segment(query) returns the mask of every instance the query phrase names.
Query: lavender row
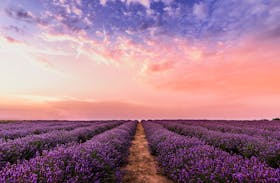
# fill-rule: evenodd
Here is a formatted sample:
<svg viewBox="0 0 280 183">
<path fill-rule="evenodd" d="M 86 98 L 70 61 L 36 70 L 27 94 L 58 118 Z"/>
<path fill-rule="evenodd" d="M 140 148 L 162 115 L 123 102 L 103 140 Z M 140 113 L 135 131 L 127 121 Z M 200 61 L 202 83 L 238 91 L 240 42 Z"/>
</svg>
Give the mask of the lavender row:
<svg viewBox="0 0 280 183">
<path fill-rule="evenodd" d="M 244 127 L 231 124 L 222 123 L 214 121 L 208 122 L 201 122 L 197 123 L 196 121 L 184 121 L 186 122 L 182 122 L 182 124 L 191 125 L 201 126 L 211 130 L 219 131 L 223 132 L 240 134 L 244 134 L 252 136 L 260 137 L 265 138 L 265 139 L 270 141 L 273 140 L 280 140 L 280 132 L 278 131 L 271 131 L 266 129 L 258 128 L 251 126 L 246 126 Z"/>
<path fill-rule="evenodd" d="M 106 122 L 99 124 L 94 124 L 88 127 L 83 127 L 70 131 L 64 131 L 62 130 L 58 131 L 54 131 L 47 133 L 39 135 L 33 135 L 21 138 L 4 143 L 0 144 L 0 169 L 4 167 L 8 163 L 14 163 L 19 160 L 28 159 L 32 158 L 36 156 L 36 154 L 41 154 L 43 150 L 48 150 L 60 144 L 66 144 L 72 142 L 78 142 L 82 143 L 91 138 L 95 135 L 105 131 L 114 127 L 121 124 L 123 122 L 118 121 L 114 122 Z"/>
<path fill-rule="evenodd" d="M 12 140 L 18 138 L 23 137 L 34 134 L 40 134 L 49 132 L 55 130 L 72 130 L 78 127 L 88 126 L 91 124 L 89 123 L 84 123 L 70 122 L 72 123 L 59 124 L 55 125 L 47 123 L 46 124 L 42 123 L 35 125 L 29 126 L 31 125 L 22 126 L 22 128 L 20 129 L 9 129 L 1 130 L 0 133 L 0 138 L 2 138 L 4 140 Z"/>
<path fill-rule="evenodd" d="M 78 123 L 80 124 L 84 124 L 99 123 L 103 121 L 80 121 L 74 120 L 76 121 L 71 121 L 51 120 L 35 120 L 33 121 L 15 121 L 3 123 L 0 122 L 0 133 L 1 131 L 10 130 L 21 130 L 30 128 L 41 127 L 47 127 L 58 126 L 62 126 L 73 125 Z"/>
<path fill-rule="evenodd" d="M 249 128 L 265 130 L 273 132 L 279 132 L 280 130 L 280 121 L 274 120 L 275 121 L 263 120 L 172 120 L 177 122 L 175 123 L 184 123 L 188 124 L 190 123 L 193 125 L 207 124 L 211 124 L 213 123 L 219 125 L 227 125 L 232 126 L 239 127 L 243 129 Z M 169 121 L 170 123 L 170 120 L 156 120 L 159 121 Z"/>
<path fill-rule="evenodd" d="M 258 157 L 259 159 L 264 161 L 272 167 L 277 168 L 280 166 L 280 141 L 268 141 L 262 138 L 251 136 L 244 134 L 239 134 L 225 133 L 217 131 L 209 130 L 206 128 L 198 126 L 193 126 L 183 125 L 179 123 L 173 122 L 158 122 L 168 129 L 182 135 L 193 137 L 197 137 L 208 144 L 221 149 L 228 152 L 233 153 L 240 154 L 244 156 L 249 158 L 253 156 Z"/>
<path fill-rule="evenodd" d="M 126 122 L 121 125 L 96 136 L 85 143 L 68 147 L 60 147 L 43 155 L 22 163 L 6 166 L 0 173 L 0 182 L 7 183 L 27 182 L 36 183 L 44 182 L 45 183 L 50 183 L 54 182 L 59 183 L 66 182 L 70 183 L 79 182 L 120 182 L 121 180 L 119 167 L 126 161 L 130 144 L 136 129 L 136 122 Z"/>
<path fill-rule="evenodd" d="M 12 121 L 10 122 L 0 123 L 0 131 L 5 130 L 10 130 L 25 129 L 34 126 L 55 126 L 69 124 L 74 124 L 74 122 L 70 121 L 71 122 L 61 121 Z"/>
<path fill-rule="evenodd" d="M 229 123 L 226 121 L 225 121 L 222 123 L 230 124 L 242 127 L 252 127 L 254 128 L 263 129 L 271 131 L 276 131 L 274 132 L 280 131 L 280 122 L 276 120 L 268 121 L 270 120 L 254 120 L 252 121 L 234 121 Z"/>
<path fill-rule="evenodd" d="M 232 155 L 226 152 L 208 145 L 198 139 L 179 135 L 166 129 L 162 125 L 152 122 L 143 122 L 143 123 L 151 152 L 156 155 L 160 166 L 165 174 L 174 181 L 182 183 L 187 182 L 272 182 L 280 182 L 280 170 L 271 168 L 261 162 L 255 158 L 248 159 L 238 155 Z"/>
<path fill-rule="evenodd" d="M 279 121 L 259 120 L 253 120 L 249 121 L 243 120 L 215 120 L 214 122 L 218 124 L 226 125 L 237 126 L 241 128 L 253 128 L 266 130 L 270 131 L 274 131 L 276 132 L 280 130 L 280 123 Z M 197 120 L 200 121 L 208 123 L 212 123 L 214 121 L 212 120 Z"/>
</svg>

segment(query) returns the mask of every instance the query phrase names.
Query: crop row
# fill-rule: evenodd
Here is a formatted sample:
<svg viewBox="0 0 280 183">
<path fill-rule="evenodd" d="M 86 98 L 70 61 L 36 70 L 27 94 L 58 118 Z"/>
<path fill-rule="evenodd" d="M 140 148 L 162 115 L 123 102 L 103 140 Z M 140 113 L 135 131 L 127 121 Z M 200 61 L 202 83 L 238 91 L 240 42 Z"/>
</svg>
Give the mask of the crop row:
<svg viewBox="0 0 280 183">
<path fill-rule="evenodd" d="M 165 129 L 161 124 L 150 122 L 143 122 L 143 123 L 151 152 L 156 155 L 160 166 L 166 175 L 177 182 L 279 182 L 280 170 L 271 168 L 254 157 L 249 159 L 238 155 L 234 155 L 208 145 L 197 138 L 184 136 L 178 134 Z"/>
<path fill-rule="evenodd" d="M 264 120 L 253 120 L 249 121 L 241 120 L 153 120 L 155 123 L 155 121 L 166 122 L 173 122 L 185 124 L 198 125 L 204 124 L 213 125 L 222 125 L 235 127 L 243 129 L 255 129 L 268 131 L 275 132 L 279 132 L 280 130 L 280 122 L 275 120 L 274 121 Z"/>
<path fill-rule="evenodd" d="M 70 122 L 60 121 L 12 121 L 14 122 L 10 122 L 0 123 L 0 131 L 5 130 L 10 130 L 23 129 L 36 126 L 55 126 L 69 124 L 69 123 L 72 124 L 76 123 L 71 121 Z"/>
<path fill-rule="evenodd" d="M 7 162 L 11 163 L 15 163 L 19 160 L 28 159 L 32 158 L 36 156 L 36 154 L 41 154 L 43 150 L 48 150 L 60 144 L 66 144 L 72 142 L 84 142 L 91 138 L 95 135 L 105 131 L 114 127 L 121 124 L 123 122 L 118 121 L 112 122 L 96 124 L 94 122 L 90 127 L 85 127 L 77 128 L 71 131 L 66 131 L 62 130 L 56 131 L 52 131 L 48 133 L 37 135 L 31 135 L 26 137 L 20 138 L 13 140 L 0 144 L 0 169 L 5 166 Z"/>
<path fill-rule="evenodd" d="M 120 173 L 119 168 L 124 162 L 128 154 L 128 149 L 129 147 L 136 128 L 136 122 L 126 122 L 121 125 L 96 136 L 84 143 L 71 146 L 72 147 L 59 147 L 52 151 L 47 152 L 42 155 L 27 161 L 26 160 L 21 163 L 7 166 L 0 172 L 0 182 L 6 183 L 7 182 L 11 183 L 22 182 L 57 182 L 55 183 L 69 182 L 120 182 Z"/>
<path fill-rule="evenodd" d="M 242 127 L 251 127 L 259 129 L 263 129 L 271 131 L 280 131 L 280 122 L 275 120 L 270 121 L 268 120 L 256 120 L 252 121 L 223 121 L 222 123 L 234 125 Z"/>
<path fill-rule="evenodd" d="M 227 124 L 217 124 L 210 122 L 206 123 L 203 123 L 198 125 L 204 127 L 210 130 L 221 131 L 221 132 L 246 134 L 246 135 L 262 137 L 269 141 L 280 140 L 280 132 L 278 131 L 272 131 L 264 129 L 261 128 L 261 129 L 253 127 L 246 127 L 246 128 L 238 126 L 235 126 Z"/>
<path fill-rule="evenodd" d="M 49 132 L 55 130 L 72 130 L 78 127 L 88 126 L 91 124 L 89 123 L 79 123 L 75 122 L 77 123 L 66 123 L 62 125 L 61 124 L 53 125 L 48 124 L 50 123 L 43 124 L 45 123 L 41 123 L 38 125 L 30 125 L 22 126 L 22 128 L 20 129 L 9 129 L 1 130 L 0 133 L 0 138 L 4 140 L 12 140 L 18 138 L 23 137 L 34 134 L 40 134 Z"/>
<path fill-rule="evenodd" d="M 179 134 L 192 137 L 196 137 L 210 145 L 221 149 L 228 152 L 242 155 L 245 157 L 249 158 L 253 156 L 257 157 L 259 159 L 264 161 L 272 167 L 277 168 L 280 166 L 280 145 L 279 141 L 268 141 L 262 138 L 251 136 L 244 134 L 239 134 L 225 133 L 217 131 L 209 130 L 207 128 L 196 126 L 191 126 L 179 124 L 175 122 L 163 122 L 164 127 Z"/>
<path fill-rule="evenodd" d="M 244 134 L 252 136 L 260 137 L 265 138 L 265 139 L 270 141 L 273 140 L 280 140 L 280 135 L 279 131 L 271 131 L 266 129 L 258 128 L 250 126 L 246 126 L 244 127 L 232 124 L 221 123 L 213 121 L 209 122 L 202 122 L 198 123 L 194 121 L 184 121 L 186 122 L 182 122 L 182 124 L 200 126 L 204 127 L 210 130 L 212 130 L 224 132 L 240 134 Z"/>
<path fill-rule="evenodd" d="M 280 130 L 280 122 L 276 121 L 262 120 L 253 120 L 249 121 L 239 120 L 241 121 L 236 120 L 230 121 L 232 120 L 215 120 L 214 122 L 218 124 L 227 125 L 236 126 L 242 128 L 250 128 L 261 129 L 270 131 L 274 131 L 276 132 Z M 212 120 L 207 120 L 205 121 L 209 124 L 213 122 Z"/>
</svg>

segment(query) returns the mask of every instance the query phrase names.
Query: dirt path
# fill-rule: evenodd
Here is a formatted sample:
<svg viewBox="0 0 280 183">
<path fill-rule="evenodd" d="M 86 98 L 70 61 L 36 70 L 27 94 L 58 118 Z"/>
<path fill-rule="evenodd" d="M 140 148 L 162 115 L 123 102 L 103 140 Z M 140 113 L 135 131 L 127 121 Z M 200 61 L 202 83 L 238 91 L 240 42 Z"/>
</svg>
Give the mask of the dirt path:
<svg viewBox="0 0 280 183">
<path fill-rule="evenodd" d="M 155 159 L 149 152 L 148 147 L 148 143 L 145 137 L 144 129 L 142 125 L 143 124 L 138 123 L 137 125 L 137 129 L 135 137 L 130 148 L 130 154 L 128 160 L 128 164 L 121 170 L 125 172 L 125 174 L 123 178 L 123 182 L 126 183 L 130 182 L 133 183 L 171 183 L 172 181 L 167 179 L 165 176 L 159 174 L 158 172 L 158 168 L 157 163 Z"/>
</svg>

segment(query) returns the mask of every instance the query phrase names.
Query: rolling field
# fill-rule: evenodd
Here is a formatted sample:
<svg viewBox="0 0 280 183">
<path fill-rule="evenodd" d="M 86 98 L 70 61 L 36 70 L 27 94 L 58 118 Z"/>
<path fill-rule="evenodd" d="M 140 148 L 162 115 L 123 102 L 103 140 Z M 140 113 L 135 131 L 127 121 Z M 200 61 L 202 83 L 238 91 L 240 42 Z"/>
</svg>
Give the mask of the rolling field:
<svg viewBox="0 0 280 183">
<path fill-rule="evenodd" d="M 135 121 L 116 121 L 27 121 L 0 123 L 0 182 L 14 183 L 19 182 L 153 182 L 273 182 L 280 182 L 280 121 L 219 121 L 197 120 L 151 120 L 139 122 Z"/>
</svg>

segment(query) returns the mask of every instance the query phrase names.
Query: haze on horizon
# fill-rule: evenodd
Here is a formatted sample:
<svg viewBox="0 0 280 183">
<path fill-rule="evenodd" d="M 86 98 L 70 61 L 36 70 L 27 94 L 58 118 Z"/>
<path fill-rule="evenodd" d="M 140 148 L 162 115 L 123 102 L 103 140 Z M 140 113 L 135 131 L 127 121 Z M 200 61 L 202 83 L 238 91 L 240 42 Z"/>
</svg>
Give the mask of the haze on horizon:
<svg viewBox="0 0 280 183">
<path fill-rule="evenodd" d="M 109 119 L 180 118 L 235 119 L 257 119 L 278 117 L 280 106 L 280 0 L 188 0 L 184 1 L 180 0 L 0 0 L 0 119 Z"/>
</svg>

